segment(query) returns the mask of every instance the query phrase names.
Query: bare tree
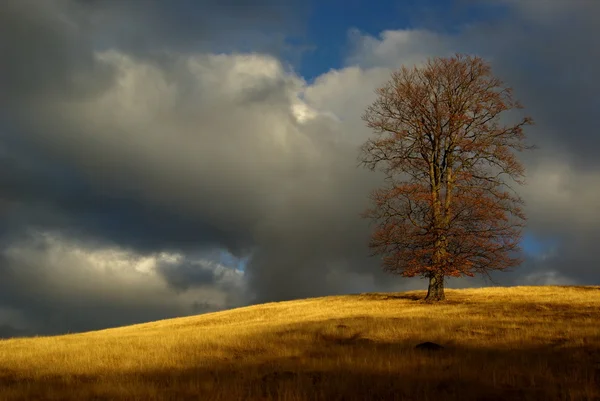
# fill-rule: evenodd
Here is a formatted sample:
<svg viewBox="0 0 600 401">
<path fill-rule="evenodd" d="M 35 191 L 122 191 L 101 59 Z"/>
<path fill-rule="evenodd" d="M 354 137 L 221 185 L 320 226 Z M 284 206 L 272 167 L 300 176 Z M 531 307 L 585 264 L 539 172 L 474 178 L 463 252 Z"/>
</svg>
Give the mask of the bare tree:
<svg viewBox="0 0 600 401">
<path fill-rule="evenodd" d="M 378 97 L 362 117 L 376 135 L 361 147 L 360 163 L 367 168 L 385 173 L 386 185 L 372 193 L 373 206 L 362 215 L 378 223 L 369 245 L 375 255 L 383 255 L 383 269 L 407 277 L 421 276 L 430 280 L 426 300 L 435 301 L 445 300 L 444 278 L 483 273 L 489 277 L 489 271 L 506 269 L 522 262 L 516 254 L 526 218 L 522 210 L 523 202 L 505 178 L 524 185 L 524 169 L 513 152 L 536 148 L 525 144 L 524 126 L 534 124 L 530 117 L 521 118 L 518 123 L 510 125 L 502 123 L 500 117 L 522 107 L 512 96 L 512 89 L 504 86 L 502 81 L 492 75 L 490 66 L 480 58 L 458 54 L 452 57 L 431 59 L 422 67 L 402 68 L 392 73 L 390 81 L 376 91 Z"/>
</svg>

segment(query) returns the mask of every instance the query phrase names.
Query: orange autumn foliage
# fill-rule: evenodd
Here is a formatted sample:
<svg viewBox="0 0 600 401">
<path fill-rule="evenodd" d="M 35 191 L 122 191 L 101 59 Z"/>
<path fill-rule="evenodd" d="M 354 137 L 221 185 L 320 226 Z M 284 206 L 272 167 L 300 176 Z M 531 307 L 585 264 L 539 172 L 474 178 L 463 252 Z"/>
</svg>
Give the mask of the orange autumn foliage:
<svg viewBox="0 0 600 401">
<path fill-rule="evenodd" d="M 523 202 L 506 178 L 518 184 L 524 184 L 524 169 L 514 152 L 535 148 L 525 144 L 523 127 L 534 122 L 527 116 L 515 124 L 502 124 L 503 113 L 523 108 L 512 96 L 512 89 L 504 86 L 501 80 L 493 76 L 489 65 L 480 58 L 457 54 L 453 57 L 429 59 L 423 67 L 404 68 L 392 73 L 391 80 L 376 91 L 378 97 L 362 117 L 376 135 L 361 147 L 361 163 L 369 169 L 382 171 L 386 177 L 386 186 L 372 192 L 373 206 L 362 215 L 378 222 L 370 243 L 374 255 L 383 254 L 383 269 L 409 278 L 419 275 L 430 279 L 428 300 L 444 300 L 443 281 L 446 276 L 456 277 L 505 269 L 519 264 L 519 243 L 526 218 L 522 210 Z"/>
</svg>

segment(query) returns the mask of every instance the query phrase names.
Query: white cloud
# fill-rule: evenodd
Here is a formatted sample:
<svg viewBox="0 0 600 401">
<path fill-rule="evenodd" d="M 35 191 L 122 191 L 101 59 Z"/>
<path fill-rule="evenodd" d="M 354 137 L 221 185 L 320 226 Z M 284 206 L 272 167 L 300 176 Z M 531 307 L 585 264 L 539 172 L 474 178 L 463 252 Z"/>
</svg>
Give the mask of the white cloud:
<svg viewBox="0 0 600 401">
<path fill-rule="evenodd" d="M 101 96 L 84 102 L 55 99 L 40 105 L 36 139 L 48 149 L 67 157 L 83 171 L 106 180 L 109 185 L 119 184 L 140 193 L 159 204 L 188 213 L 210 210 L 215 220 L 243 222 L 248 218 L 259 220 L 274 206 L 264 195 L 274 183 L 281 180 L 278 192 L 282 192 L 291 178 L 318 168 L 322 151 L 311 134 L 298 122 L 316 118 L 316 112 L 299 99 L 303 81 L 286 73 L 279 62 L 270 56 L 250 55 L 204 55 L 172 58 L 168 67 L 164 68 L 114 52 L 99 54 L 100 59 L 114 67 L 118 75 L 116 82 Z M 241 209 L 236 199 L 245 198 Z"/>
<path fill-rule="evenodd" d="M 558 272 L 554 271 L 543 271 L 527 275 L 522 280 L 522 285 L 577 285 L 577 282 L 567 277 L 562 275 Z"/>
<path fill-rule="evenodd" d="M 158 315 L 182 316 L 200 312 L 196 305 L 203 305 L 205 311 L 219 310 L 244 304 L 244 274 L 234 266 L 225 266 L 212 260 L 200 259 L 187 260 L 182 254 L 160 253 L 149 256 L 141 255 L 115 247 L 109 248 L 91 248 L 51 232 L 32 232 L 29 238 L 15 242 L 3 250 L 1 254 L 5 263 L 12 271 L 4 280 L 5 292 L 12 287 L 29 283 L 28 292 L 20 296 L 29 298 L 20 310 L 17 304 L 0 314 L 0 322 L 8 321 L 13 325 L 35 325 L 35 310 L 47 302 L 57 305 L 76 303 L 77 309 L 71 310 L 67 307 L 63 312 L 65 316 L 76 315 L 82 311 L 92 312 L 94 305 L 114 306 L 122 313 L 126 314 L 140 308 L 160 311 Z M 205 285 L 192 286 L 184 291 L 177 291 L 169 286 L 159 271 L 159 266 L 166 265 L 176 270 L 183 263 L 191 263 L 202 267 L 213 279 Z"/>
<path fill-rule="evenodd" d="M 523 37 L 524 23 L 514 27 L 511 19 L 497 25 L 472 25 L 452 36 L 419 29 L 382 32 L 378 37 L 352 32 L 353 50 L 342 69 L 325 72 L 310 85 L 272 56 L 256 53 L 215 54 L 175 52 L 155 58 L 116 51 L 94 52 L 84 34 L 70 41 L 71 29 L 56 30 L 44 19 L 44 34 L 59 32 L 49 48 L 68 41 L 63 58 L 54 57 L 49 65 L 26 60 L 34 80 L 4 79 L 14 93 L 26 91 L 10 108 L 9 121 L 26 143 L 37 145 L 39 154 L 85 176 L 82 182 L 92 189 L 71 192 L 82 199 L 71 216 L 71 193 L 47 198 L 48 210 L 60 203 L 66 217 L 58 223 L 92 215 L 84 230 L 92 235 L 111 237 L 93 225 L 102 218 L 118 220 L 132 209 L 150 210 L 177 221 L 167 235 L 178 237 L 162 248 L 151 229 L 136 221 L 143 229 L 122 229 L 130 247 L 151 243 L 157 250 L 151 254 L 115 246 L 92 247 L 45 231 L 32 242 L 12 243 L 3 255 L 19 268 L 11 278 L 14 288 L 35 288 L 41 300 L 37 304 L 15 289 L 4 298 L 31 310 L 55 303 L 54 310 L 62 308 L 77 316 L 73 300 L 87 300 L 87 311 L 101 304 L 126 309 L 122 316 L 154 311 L 155 315 L 189 313 L 194 304 L 218 308 L 245 302 L 237 294 L 248 288 L 264 300 L 358 291 L 363 283 L 368 290 L 413 288 L 425 284 L 381 274 L 377 260 L 367 258 L 368 223 L 357 217 L 367 203 L 367 192 L 380 183 L 378 175 L 357 168 L 358 147 L 371 135 L 360 117 L 375 98 L 374 89 L 387 81 L 392 68 L 421 63 L 428 57 L 448 55 L 458 51 L 482 54 L 525 101 L 526 110 L 532 110 L 538 125 L 530 131 L 543 149 L 523 156 L 529 169 L 529 185 L 520 189 L 527 201 L 531 231 L 557 233 L 569 238 L 569 246 L 543 260 L 548 264 L 586 254 L 585 262 L 598 253 L 592 238 L 598 224 L 600 176 L 597 166 L 585 170 L 575 164 L 586 149 L 593 153 L 591 113 L 582 112 L 582 105 L 594 111 L 594 81 L 584 82 L 584 74 L 572 74 L 571 64 L 579 64 L 595 70 L 594 47 L 582 51 L 576 46 L 585 35 L 576 23 L 570 30 L 553 30 L 527 25 L 533 34 Z M 225 247 L 238 257 L 254 254 L 245 274 L 188 251 L 197 243 L 199 249 Z M 88 198 L 100 193 L 111 199 L 127 199 L 127 205 L 94 214 L 99 203 Z M 568 267 L 553 266 L 545 277 L 522 274 L 515 280 L 563 280 Z M 178 238 L 180 220 L 199 227 L 198 231 Z M 46 47 L 39 45 L 31 60 L 44 60 Z M 567 96 L 561 96 L 560 88 L 574 88 Z M 166 285 L 167 276 L 180 287 Z M 180 285 L 187 276 L 193 286 Z M 82 62 L 68 64 L 69 56 Z M 457 285 L 474 281 L 451 280 Z M 22 71 L 16 64 L 9 72 Z M 183 242 L 187 250 L 175 250 Z"/>
<path fill-rule="evenodd" d="M 312 85 L 308 86 L 304 92 L 304 99 L 313 108 L 331 113 L 339 119 L 346 122 L 348 126 L 355 126 L 355 130 L 364 133 L 365 131 L 356 126 L 365 109 L 375 98 L 375 88 L 388 81 L 391 68 L 373 68 L 365 69 L 354 66 L 337 70 L 332 70 L 317 77 Z"/>
<path fill-rule="evenodd" d="M 191 216 L 201 216 L 222 229 L 244 230 L 263 246 L 296 224 L 300 212 L 317 220 L 320 208 L 325 214 L 335 205 L 354 197 L 346 209 L 336 208 L 340 221 L 356 217 L 370 187 L 377 183 L 377 177 L 350 172 L 356 165 L 357 148 L 370 134 L 359 117 L 375 98 L 374 89 L 386 82 L 393 67 L 424 61 L 427 57 L 452 53 L 455 39 L 425 31 L 385 31 L 378 40 L 369 36 L 357 37 L 356 53 L 348 58 L 355 65 L 323 74 L 309 85 L 271 56 L 253 54 L 172 56 L 167 63 L 157 64 L 113 52 L 99 53 L 98 58 L 117 70 L 117 81 L 101 95 L 86 102 L 55 101 L 42 110 L 49 110 L 41 124 L 64 128 L 52 130 L 53 137 L 43 130 L 47 147 L 70 141 L 78 146 L 54 148 L 92 176 L 99 176 L 116 190 L 134 189 L 146 200 Z M 533 170 L 530 178 L 531 186 L 524 191 L 527 203 L 535 205 L 534 220 L 547 219 L 551 215 L 584 223 L 591 220 L 585 213 L 594 207 L 595 195 L 575 196 L 590 180 L 573 187 L 573 173 L 553 162 Z M 317 227 L 303 228 L 297 225 L 295 235 L 314 235 Z M 560 189 L 561 181 L 570 180 L 571 188 Z M 581 207 L 572 210 L 573 202 L 579 202 Z"/>
<path fill-rule="evenodd" d="M 410 67 L 414 65 L 420 65 L 430 57 L 435 56 L 450 56 L 456 52 L 456 43 L 453 37 L 421 29 L 408 29 L 404 30 L 388 30 L 381 32 L 378 38 L 360 32 L 356 30 L 351 31 L 349 36 L 353 46 L 353 51 L 347 56 L 346 65 L 357 65 L 363 67 L 384 67 L 396 69 L 403 65 Z"/>
</svg>

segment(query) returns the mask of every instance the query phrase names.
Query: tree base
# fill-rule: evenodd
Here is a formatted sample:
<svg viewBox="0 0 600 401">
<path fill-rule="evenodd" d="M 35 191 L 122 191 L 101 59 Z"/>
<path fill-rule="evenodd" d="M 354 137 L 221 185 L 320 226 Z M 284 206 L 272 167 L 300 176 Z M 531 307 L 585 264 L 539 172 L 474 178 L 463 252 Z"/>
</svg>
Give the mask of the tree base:
<svg viewBox="0 0 600 401">
<path fill-rule="evenodd" d="M 437 302 L 445 300 L 444 285 L 444 275 L 439 273 L 434 273 L 429 278 L 429 283 L 428 292 L 425 301 L 430 302 Z"/>
</svg>

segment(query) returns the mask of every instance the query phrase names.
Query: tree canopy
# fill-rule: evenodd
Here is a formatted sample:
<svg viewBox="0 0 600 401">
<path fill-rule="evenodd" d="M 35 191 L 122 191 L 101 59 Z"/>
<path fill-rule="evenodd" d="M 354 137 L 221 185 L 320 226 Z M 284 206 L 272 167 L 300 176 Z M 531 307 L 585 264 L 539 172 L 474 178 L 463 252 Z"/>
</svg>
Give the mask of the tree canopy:
<svg viewBox="0 0 600 401">
<path fill-rule="evenodd" d="M 512 110 L 522 109 L 521 103 L 513 99 L 513 91 L 492 74 L 490 65 L 479 57 L 458 54 L 452 57 L 429 59 L 424 65 L 410 69 L 404 66 L 393 72 L 389 81 L 376 90 L 377 98 L 367 109 L 362 118 L 375 135 L 363 144 L 360 155 L 361 164 L 370 169 L 385 172 L 386 184 L 371 194 L 372 206 L 362 215 L 378 223 L 369 243 L 374 255 L 383 255 L 383 269 L 407 277 L 421 276 L 430 280 L 427 300 L 444 300 L 444 276 L 472 276 L 494 270 L 502 270 L 522 263 L 518 255 L 521 232 L 526 220 L 522 207 L 524 203 L 514 189 L 511 183 L 524 184 L 524 168 L 514 152 L 535 148 L 525 144 L 524 126 L 534 123 L 530 117 L 521 117 L 516 123 L 508 124 L 505 120 Z"/>
</svg>

